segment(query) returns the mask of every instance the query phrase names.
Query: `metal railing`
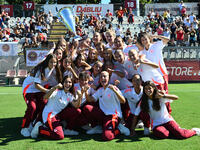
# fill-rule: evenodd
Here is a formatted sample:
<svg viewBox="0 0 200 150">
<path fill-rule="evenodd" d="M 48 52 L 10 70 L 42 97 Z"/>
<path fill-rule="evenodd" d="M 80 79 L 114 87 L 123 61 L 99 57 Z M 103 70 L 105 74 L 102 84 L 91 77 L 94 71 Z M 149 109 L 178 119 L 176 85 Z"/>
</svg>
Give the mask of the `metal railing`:
<svg viewBox="0 0 200 150">
<path fill-rule="evenodd" d="M 178 46 L 173 46 L 175 47 L 167 46 L 169 47 L 164 47 L 163 51 L 163 55 L 165 59 L 169 60 L 173 59 L 177 59 L 178 61 L 178 59 L 191 60 L 197 59 L 198 61 L 200 58 L 200 47 L 194 46 L 196 47 L 183 46 L 185 47 L 181 46 L 180 47 Z"/>
</svg>

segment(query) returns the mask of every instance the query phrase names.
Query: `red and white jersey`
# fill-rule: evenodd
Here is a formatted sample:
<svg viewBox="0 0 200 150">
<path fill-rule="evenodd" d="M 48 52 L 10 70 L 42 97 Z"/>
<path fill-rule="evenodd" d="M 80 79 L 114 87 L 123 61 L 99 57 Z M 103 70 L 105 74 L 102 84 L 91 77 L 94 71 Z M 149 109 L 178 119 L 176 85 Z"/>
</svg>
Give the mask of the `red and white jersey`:
<svg viewBox="0 0 200 150">
<path fill-rule="evenodd" d="M 22 90 L 23 94 L 28 93 L 33 93 L 42 92 L 40 91 L 39 90 L 35 88 L 34 82 L 35 78 L 32 76 L 27 76 L 23 82 L 22 86 Z"/>
<path fill-rule="evenodd" d="M 150 45 L 149 49 L 147 50 L 140 51 L 140 54 L 144 54 L 148 60 L 149 60 L 154 63 L 158 64 L 159 66 L 158 70 L 159 72 L 162 76 L 167 75 L 167 70 L 163 59 L 162 50 L 165 46 L 163 42 L 164 41 L 159 41 L 155 42 L 156 43 Z"/>
<path fill-rule="evenodd" d="M 74 83 L 74 88 L 77 93 L 77 90 L 81 91 L 81 88 L 80 83 L 76 83 L 75 85 Z M 96 91 L 92 88 L 90 87 L 88 90 L 88 94 L 91 95 L 93 95 Z M 82 104 L 86 103 L 86 101 L 85 92 L 82 97 L 81 105 L 84 105 Z"/>
<path fill-rule="evenodd" d="M 72 72 L 68 70 L 66 70 L 63 74 L 63 78 L 68 75 L 71 76 L 73 76 Z"/>
<path fill-rule="evenodd" d="M 50 97 L 48 101 L 48 102 L 44 108 L 42 115 L 43 120 L 44 124 L 47 120 L 48 115 L 51 111 L 51 115 L 50 118 L 54 117 L 54 116 L 60 112 L 70 103 L 75 99 L 73 95 L 71 93 L 67 92 L 67 93 L 63 90 L 55 90 Z"/>
<path fill-rule="evenodd" d="M 137 103 L 139 102 L 143 94 L 143 88 L 141 88 L 141 90 L 139 94 L 136 93 L 134 88 L 129 88 L 124 90 L 123 89 L 122 93 L 124 96 L 128 101 L 128 102 L 130 109 L 131 114 L 134 114 L 135 112 Z"/>
<path fill-rule="evenodd" d="M 92 84 L 96 87 L 98 87 L 100 84 L 100 74 L 98 74 L 95 78 L 93 74 L 90 75 L 92 76 L 93 80 Z"/>
<path fill-rule="evenodd" d="M 150 118 L 153 122 L 153 129 L 156 126 L 164 124 L 172 120 L 173 120 L 173 119 L 168 112 L 167 108 L 165 104 L 165 103 L 170 102 L 172 102 L 172 100 L 162 98 L 158 101 L 160 101 L 160 105 L 161 107 L 159 111 L 154 110 L 153 108 L 153 104 L 152 100 L 149 99 L 148 101 L 149 107 L 149 112 Z M 135 114 L 137 116 L 138 116 L 141 110 L 140 105 L 140 103 L 136 109 Z"/>
<path fill-rule="evenodd" d="M 113 115 L 118 114 L 116 115 L 120 118 L 122 118 L 122 113 L 119 99 L 118 98 L 114 91 L 107 87 L 105 90 L 103 87 L 99 89 L 92 95 L 93 97 L 96 101 L 99 100 L 99 105 L 101 110 L 103 111 L 105 115 Z M 121 91 L 115 86 L 115 88 L 120 95 L 122 95 Z"/>
<path fill-rule="evenodd" d="M 163 84 L 164 82 L 163 76 L 159 73 L 157 69 L 150 66 L 146 64 L 142 64 L 138 67 L 137 71 L 139 75 L 140 74 L 142 78 L 142 79 L 145 83 L 147 81 L 151 81 L 153 82 L 157 85 Z"/>
<path fill-rule="evenodd" d="M 137 74 L 137 69 L 136 71 L 133 67 L 133 64 L 127 56 L 125 56 L 125 59 L 123 64 L 122 64 L 118 62 L 114 62 L 114 64 L 116 67 L 116 69 L 121 68 L 122 68 L 126 71 L 124 71 L 125 73 L 125 77 L 128 79 L 132 79 L 132 76 L 135 74 Z"/>
<path fill-rule="evenodd" d="M 56 78 L 56 70 L 54 69 L 49 70 L 48 66 L 46 69 L 45 67 L 45 81 L 41 79 L 41 72 L 39 71 L 36 73 L 34 82 L 37 83 L 41 84 L 43 86 L 48 85 L 52 87 L 58 84 L 58 82 Z"/>
<path fill-rule="evenodd" d="M 135 45 L 130 45 L 126 46 L 123 50 L 124 54 L 128 57 L 128 54 L 131 49 L 135 49 L 135 50 L 139 51 L 138 47 L 134 44 Z"/>
<path fill-rule="evenodd" d="M 132 83 L 124 77 L 124 78 L 119 77 L 117 74 L 113 73 L 112 74 L 110 78 L 109 83 L 114 85 L 116 80 L 119 80 L 121 82 L 116 86 L 121 90 L 125 90 L 123 89 L 130 88 L 132 85 Z"/>
</svg>

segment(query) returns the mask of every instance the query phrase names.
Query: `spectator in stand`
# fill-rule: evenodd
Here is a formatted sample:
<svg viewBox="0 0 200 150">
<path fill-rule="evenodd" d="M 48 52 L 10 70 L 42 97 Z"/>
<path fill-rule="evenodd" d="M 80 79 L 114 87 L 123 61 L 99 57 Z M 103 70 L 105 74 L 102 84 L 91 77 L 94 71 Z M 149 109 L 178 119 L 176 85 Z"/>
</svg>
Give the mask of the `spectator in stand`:
<svg viewBox="0 0 200 150">
<path fill-rule="evenodd" d="M 40 43 L 37 41 L 37 37 L 35 36 L 34 36 L 30 39 L 32 40 L 30 46 L 30 47 L 34 48 L 35 47 L 39 47 Z"/>
<path fill-rule="evenodd" d="M 128 16 L 128 22 L 129 24 L 133 24 L 134 22 L 134 15 L 131 8 L 130 9 Z"/>
<path fill-rule="evenodd" d="M 189 33 L 190 38 L 189 39 L 189 46 L 193 46 L 191 45 L 196 46 L 195 41 L 196 43 L 196 32 L 194 28 L 192 27 L 190 32 Z"/>
<path fill-rule="evenodd" d="M 149 12 L 149 15 L 148 15 L 150 19 L 154 19 L 155 17 L 155 13 L 153 9 Z"/>
<path fill-rule="evenodd" d="M 182 6 L 181 13 L 182 19 L 186 14 L 186 7 L 184 6 Z"/>
<path fill-rule="evenodd" d="M 120 8 L 117 12 L 118 23 L 121 24 L 123 23 L 123 18 L 124 10 L 123 12 L 122 7 L 120 7 Z"/>
<path fill-rule="evenodd" d="M 168 37 L 166 38 L 170 39 L 170 36 L 171 32 L 169 28 L 168 27 L 164 29 L 163 36 Z"/>
<path fill-rule="evenodd" d="M 193 23 L 195 17 L 196 17 L 193 12 L 192 12 L 190 16 L 189 17 L 191 23 Z"/>
<path fill-rule="evenodd" d="M 118 25 L 115 31 L 116 35 L 116 36 L 120 36 L 122 32 L 120 25 Z"/>
<path fill-rule="evenodd" d="M 177 26 L 175 23 L 176 22 L 173 22 L 170 27 L 171 33 L 170 38 L 172 39 L 173 37 L 176 41 L 176 31 L 178 27 Z"/>
<path fill-rule="evenodd" d="M 187 17 L 186 22 L 184 22 L 185 26 L 186 26 L 190 27 L 191 25 L 189 17 L 188 19 Z"/>
<path fill-rule="evenodd" d="M 185 46 L 189 46 L 189 33 L 190 31 L 188 26 L 185 26 L 184 29 L 184 38 L 183 43 L 184 41 L 183 45 Z"/>
<path fill-rule="evenodd" d="M 183 1 L 182 0 L 181 3 L 179 5 L 179 14 L 181 17 L 181 11 L 184 5 Z"/>
<path fill-rule="evenodd" d="M 111 23 L 113 19 L 113 15 L 108 8 L 106 15 L 105 14 L 106 18 L 106 23 Z"/>
<path fill-rule="evenodd" d="M 165 21 L 168 21 L 169 16 L 168 11 L 169 10 L 165 10 L 163 14 L 163 17 Z"/>
<path fill-rule="evenodd" d="M 183 44 L 184 37 L 184 33 L 186 32 L 184 32 L 182 27 L 179 27 L 177 31 L 176 30 L 177 40 L 177 46 L 183 46 L 184 42 Z"/>
<path fill-rule="evenodd" d="M 200 46 L 200 23 L 198 26 L 197 32 L 197 36 L 198 46 Z"/>
<path fill-rule="evenodd" d="M 157 29 L 158 36 L 159 35 L 163 35 L 163 29 L 160 24 Z"/>
<path fill-rule="evenodd" d="M 191 25 L 196 31 L 198 29 L 199 21 L 195 18 L 197 17 L 194 17 L 193 24 Z"/>
</svg>

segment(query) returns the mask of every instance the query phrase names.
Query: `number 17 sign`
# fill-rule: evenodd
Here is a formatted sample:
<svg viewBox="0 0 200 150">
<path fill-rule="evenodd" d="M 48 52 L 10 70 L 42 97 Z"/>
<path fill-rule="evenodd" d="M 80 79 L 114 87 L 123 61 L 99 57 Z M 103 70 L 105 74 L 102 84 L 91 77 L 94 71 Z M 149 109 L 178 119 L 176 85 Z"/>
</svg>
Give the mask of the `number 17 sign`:
<svg viewBox="0 0 200 150">
<path fill-rule="evenodd" d="M 24 10 L 34 10 L 34 2 L 30 1 L 24 1 L 23 4 Z"/>
<path fill-rule="evenodd" d="M 125 8 L 137 9 L 136 8 L 136 0 L 125 0 Z"/>
</svg>

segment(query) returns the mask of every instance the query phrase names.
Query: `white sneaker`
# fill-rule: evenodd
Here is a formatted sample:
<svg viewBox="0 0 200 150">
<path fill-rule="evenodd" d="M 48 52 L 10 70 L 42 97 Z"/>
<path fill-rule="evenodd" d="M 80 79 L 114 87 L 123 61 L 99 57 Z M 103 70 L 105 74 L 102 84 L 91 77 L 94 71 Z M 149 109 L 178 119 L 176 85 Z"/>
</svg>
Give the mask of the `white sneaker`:
<svg viewBox="0 0 200 150">
<path fill-rule="evenodd" d="M 145 127 L 144 128 L 144 134 L 145 136 L 150 135 L 150 131 L 149 128 Z"/>
<path fill-rule="evenodd" d="M 21 133 L 22 136 L 26 137 L 30 137 L 31 135 L 31 131 L 30 133 L 29 128 L 22 128 L 20 133 Z"/>
<path fill-rule="evenodd" d="M 192 128 L 192 130 L 196 131 L 196 135 L 199 136 L 200 136 L 200 128 Z"/>
<path fill-rule="evenodd" d="M 96 126 L 93 128 L 92 128 L 85 133 L 91 135 L 94 134 L 101 134 L 103 131 L 101 126 L 98 125 Z"/>
<path fill-rule="evenodd" d="M 120 130 L 121 134 L 123 134 L 127 136 L 131 135 L 130 134 L 130 130 L 122 124 L 120 123 L 119 122 L 118 129 Z"/>
<path fill-rule="evenodd" d="M 140 120 L 139 119 L 138 125 L 137 123 L 136 128 L 143 128 L 144 126 L 143 122 Z"/>
<path fill-rule="evenodd" d="M 42 124 L 40 121 L 36 123 L 32 130 L 31 135 L 32 138 L 37 138 L 37 137 L 39 133 L 39 127 L 43 125 Z"/>
<path fill-rule="evenodd" d="M 63 130 L 65 136 L 66 135 L 79 135 L 79 133 L 77 131 L 66 129 Z"/>
</svg>

